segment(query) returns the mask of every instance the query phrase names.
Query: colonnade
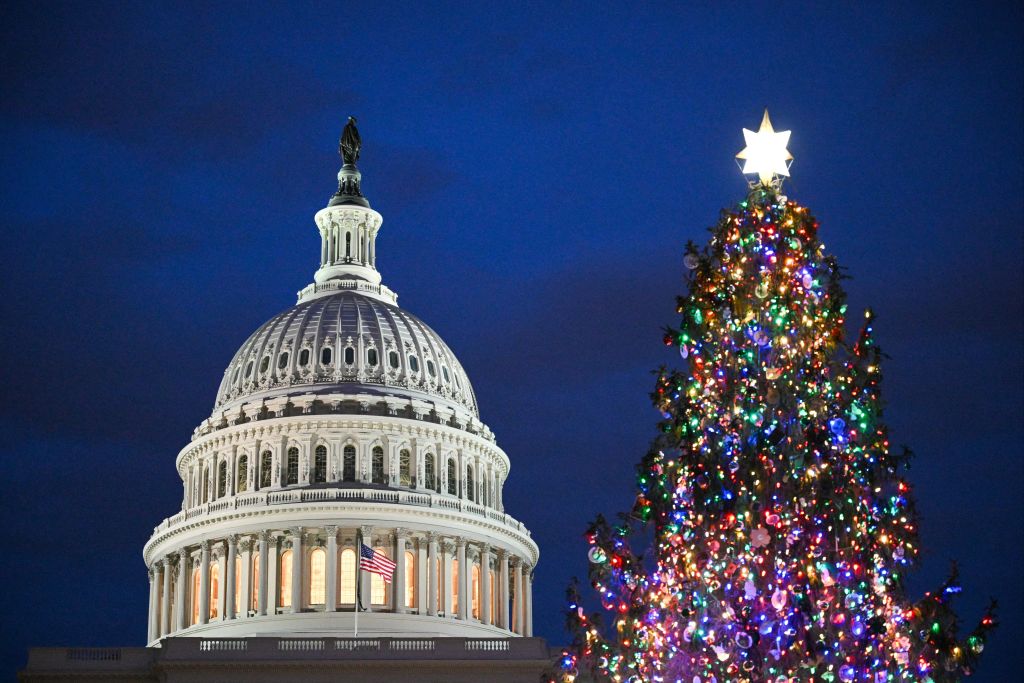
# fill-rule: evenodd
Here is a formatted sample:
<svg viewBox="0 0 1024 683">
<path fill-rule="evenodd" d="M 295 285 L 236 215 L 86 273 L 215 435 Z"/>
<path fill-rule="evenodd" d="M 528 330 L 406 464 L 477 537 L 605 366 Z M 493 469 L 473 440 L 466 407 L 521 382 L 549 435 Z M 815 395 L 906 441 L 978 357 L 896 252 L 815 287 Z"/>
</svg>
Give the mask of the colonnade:
<svg viewBox="0 0 1024 683">
<path fill-rule="evenodd" d="M 527 560 L 490 544 L 449 535 L 392 528 L 322 526 L 235 534 L 190 546 L 156 560 L 150 568 L 149 642 L 197 625 L 286 613 L 355 611 L 357 603 L 364 612 L 405 613 L 491 625 L 522 636 L 532 636 L 532 568 Z M 358 540 L 391 558 L 397 564 L 390 586 L 375 574 L 358 569 Z"/>
</svg>

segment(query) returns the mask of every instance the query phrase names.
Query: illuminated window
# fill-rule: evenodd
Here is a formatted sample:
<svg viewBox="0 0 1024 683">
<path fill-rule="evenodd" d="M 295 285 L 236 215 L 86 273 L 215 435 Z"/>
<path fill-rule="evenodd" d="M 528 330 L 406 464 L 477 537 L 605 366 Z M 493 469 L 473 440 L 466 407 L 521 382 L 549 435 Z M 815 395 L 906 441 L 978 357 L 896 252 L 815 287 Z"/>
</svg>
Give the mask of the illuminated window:
<svg viewBox="0 0 1024 683">
<path fill-rule="evenodd" d="M 215 619 L 218 615 L 218 606 L 220 594 L 219 578 L 219 563 L 215 561 L 210 563 L 210 588 L 209 611 L 209 619 Z"/>
<path fill-rule="evenodd" d="M 310 354 L 310 349 L 301 349 L 298 361 L 298 365 L 305 367 L 309 364 Z"/>
<path fill-rule="evenodd" d="M 453 613 L 458 613 L 459 605 L 459 585 L 458 581 L 459 573 L 459 561 L 453 558 L 452 562 L 451 583 L 452 605 Z"/>
<path fill-rule="evenodd" d="M 261 456 L 260 470 L 259 475 L 259 488 L 266 488 L 271 486 L 272 478 L 272 471 L 273 457 L 271 451 L 264 451 Z"/>
<path fill-rule="evenodd" d="M 448 475 L 447 490 L 450 495 L 457 495 L 457 467 L 454 459 L 449 459 L 448 464 Z"/>
<path fill-rule="evenodd" d="M 436 481 L 434 459 L 433 454 L 428 454 L 425 456 L 424 467 L 424 481 L 426 488 L 432 490 L 436 490 Z"/>
<path fill-rule="evenodd" d="M 405 587 L 406 607 L 410 608 L 414 608 L 416 603 L 416 597 L 415 593 L 416 585 L 415 576 L 416 578 L 415 554 L 410 551 L 405 551 Z"/>
<path fill-rule="evenodd" d="M 341 551 L 341 557 L 339 569 L 340 588 L 339 595 L 340 602 L 344 604 L 354 604 L 356 596 L 356 552 L 351 548 L 346 548 Z"/>
<path fill-rule="evenodd" d="M 399 454 L 400 476 L 399 485 L 405 487 L 411 487 L 411 456 L 408 450 L 402 449 Z"/>
<path fill-rule="evenodd" d="M 471 501 L 475 500 L 474 491 L 475 490 L 474 483 L 473 466 L 467 466 L 466 479 L 466 492 L 467 498 Z"/>
<path fill-rule="evenodd" d="M 198 567 L 193 570 L 192 583 L 192 624 L 195 624 L 199 622 L 199 610 L 201 590 L 201 581 L 200 570 Z"/>
<path fill-rule="evenodd" d="M 321 548 L 315 548 L 311 551 L 309 560 L 310 574 L 309 603 L 316 605 L 321 605 L 325 603 L 326 595 L 326 552 Z"/>
<path fill-rule="evenodd" d="M 472 614 L 472 618 L 480 619 L 480 568 L 478 564 L 473 564 L 471 574 L 471 596 L 472 600 L 471 604 Z"/>
<path fill-rule="evenodd" d="M 354 357 L 355 351 L 353 347 L 348 347 L 344 349 L 344 361 L 346 365 L 354 365 Z"/>
<path fill-rule="evenodd" d="M 289 352 L 282 352 L 279 356 L 277 365 L 278 369 L 282 369 L 286 368 L 288 362 L 289 356 Z"/>
<path fill-rule="evenodd" d="M 292 603 L 292 596 L 291 592 L 292 582 L 292 549 L 287 549 L 280 555 L 278 577 L 279 575 L 279 607 L 290 607 Z"/>
<path fill-rule="evenodd" d="M 354 446 L 349 445 L 344 447 L 343 456 L 343 481 L 352 482 L 356 480 L 356 451 Z"/>
<path fill-rule="evenodd" d="M 240 614 L 242 593 L 242 558 L 236 554 L 234 571 L 235 575 L 234 580 L 234 611 L 235 615 Z"/>
<path fill-rule="evenodd" d="M 371 603 L 374 605 L 385 605 L 387 602 L 387 586 L 382 576 L 374 572 L 371 576 Z M 379 546 L 374 548 L 375 552 L 387 555 L 386 550 Z"/>
<path fill-rule="evenodd" d="M 326 366 L 331 364 L 332 360 L 332 351 L 331 347 L 324 347 L 321 352 L 321 364 Z"/>
<path fill-rule="evenodd" d="M 299 452 L 297 447 L 290 447 L 287 452 L 287 479 L 286 481 L 287 485 L 294 485 L 298 483 L 299 473 Z"/>
<path fill-rule="evenodd" d="M 259 552 L 257 551 L 252 553 L 252 563 L 250 571 L 251 575 L 251 584 L 250 605 L 253 610 L 258 608 L 260 577 L 260 565 Z"/>
<path fill-rule="evenodd" d="M 381 484 L 385 484 L 384 463 L 384 454 L 382 446 L 375 446 L 372 451 L 371 471 L 372 477 L 372 483 Z"/>
<path fill-rule="evenodd" d="M 323 445 L 318 445 L 315 450 L 314 463 L 314 470 L 313 483 L 324 483 L 327 479 L 327 448 Z"/>
<path fill-rule="evenodd" d="M 237 474 L 236 491 L 239 493 L 247 491 L 247 480 L 248 460 L 247 455 L 243 454 L 239 458 L 237 466 Z"/>
</svg>

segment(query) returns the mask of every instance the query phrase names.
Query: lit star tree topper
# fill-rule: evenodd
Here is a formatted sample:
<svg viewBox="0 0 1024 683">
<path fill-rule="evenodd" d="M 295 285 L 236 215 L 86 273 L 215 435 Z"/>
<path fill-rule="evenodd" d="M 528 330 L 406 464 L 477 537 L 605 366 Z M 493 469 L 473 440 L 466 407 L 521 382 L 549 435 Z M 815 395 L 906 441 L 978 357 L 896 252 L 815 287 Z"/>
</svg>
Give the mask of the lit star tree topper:
<svg viewBox="0 0 1024 683">
<path fill-rule="evenodd" d="M 787 149 L 791 131 L 776 132 L 771 123 L 767 109 L 766 109 L 758 132 L 743 128 L 746 147 L 735 156 L 745 162 L 742 168 L 743 174 L 757 174 L 761 182 L 768 186 L 776 176 L 789 176 L 789 163 L 793 158 Z"/>
</svg>

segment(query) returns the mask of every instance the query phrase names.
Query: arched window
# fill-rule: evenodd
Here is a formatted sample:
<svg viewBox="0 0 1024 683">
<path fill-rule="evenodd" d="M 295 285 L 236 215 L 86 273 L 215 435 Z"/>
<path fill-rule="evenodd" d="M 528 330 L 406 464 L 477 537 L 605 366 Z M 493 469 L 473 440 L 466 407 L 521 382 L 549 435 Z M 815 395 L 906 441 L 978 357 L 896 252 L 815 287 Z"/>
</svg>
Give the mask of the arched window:
<svg viewBox="0 0 1024 683">
<path fill-rule="evenodd" d="M 199 621 L 199 610 L 201 590 L 201 583 L 200 570 L 197 566 L 193 571 L 192 580 L 192 624 L 197 624 Z"/>
<path fill-rule="evenodd" d="M 250 377 L 252 372 L 253 366 L 253 362 L 251 359 L 247 364 L 245 370 L 245 376 L 246 378 Z"/>
<path fill-rule="evenodd" d="M 351 445 L 346 445 L 343 451 L 343 465 L 342 480 L 348 482 L 354 482 L 356 479 L 356 451 L 355 447 Z"/>
<path fill-rule="evenodd" d="M 300 351 L 300 353 L 298 361 L 298 365 L 303 367 L 308 365 L 310 357 L 310 350 L 307 348 L 305 348 Z"/>
<path fill-rule="evenodd" d="M 298 484 L 299 470 L 299 452 L 297 447 L 290 447 L 287 452 L 286 472 L 287 474 L 286 485 L 293 485 Z"/>
<path fill-rule="evenodd" d="M 457 485 L 457 467 L 454 459 L 449 459 L 448 464 L 448 477 L 447 490 L 450 495 L 457 495 L 458 490 Z"/>
<path fill-rule="evenodd" d="M 324 605 L 326 597 L 326 552 L 321 548 L 315 548 L 310 552 L 309 561 L 310 572 L 309 593 L 309 604 L 314 605 Z"/>
<path fill-rule="evenodd" d="M 405 449 L 400 451 L 399 458 L 399 485 L 405 487 L 409 487 L 412 485 L 411 478 L 411 456 L 409 451 Z"/>
<path fill-rule="evenodd" d="M 201 467 L 202 489 L 202 502 L 205 503 L 209 501 L 209 471 L 205 464 Z"/>
<path fill-rule="evenodd" d="M 315 450 L 314 461 L 313 483 L 324 483 L 327 479 L 327 450 L 325 445 L 318 445 Z"/>
<path fill-rule="evenodd" d="M 356 556 L 355 551 L 351 548 L 346 548 L 341 551 L 341 556 L 339 570 L 339 579 L 340 583 L 339 598 L 340 603 L 345 604 L 354 604 L 356 596 Z"/>
<path fill-rule="evenodd" d="M 473 468 L 471 465 L 467 465 L 466 478 L 466 497 L 471 501 L 475 501 L 475 496 L 474 479 Z"/>
<path fill-rule="evenodd" d="M 446 383 L 450 382 L 450 378 L 448 369 L 447 367 L 442 365 L 442 372 L 443 378 Z"/>
<path fill-rule="evenodd" d="M 284 369 L 287 365 L 289 357 L 289 353 L 287 351 L 280 354 L 278 359 L 278 363 L 277 365 L 278 369 Z"/>
<path fill-rule="evenodd" d="M 279 581 L 278 592 L 279 598 L 278 607 L 290 607 L 292 603 L 292 596 L 291 592 L 292 582 L 292 550 L 288 549 L 281 553 L 279 561 L 279 568 L 278 573 Z"/>
<path fill-rule="evenodd" d="M 384 452 L 382 447 L 376 445 L 372 451 L 371 471 L 372 479 L 372 483 L 379 484 L 385 484 L 384 457 Z"/>
<path fill-rule="evenodd" d="M 387 586 L 383 579 L 383 577 L 374 572 L 371 576 L 371 604 L 376 605 L 383 605 L 387 604 Z M 378 553 L 389 555 L 383 547 L 378 546 L 373 549 Z"/>
<path fill-rule="evenodd" d="M 351 245 L 352 237 L 351 232 L 346 232 L 345 237 L 345 256 L 350 258 L 351 254 Z"/>
<path fill-rule="evenodd" d="M 221 460 L 218 466 L 218 472 L 217 497 L 221 497 L 227 494 L 228 477 L 227 460 Z"/>
<path fill-rule="evenodd" d="M 250 570 L 250 574 L 252 578 L 251 592 L 250 597 L 250 608 L 255 611 L 258 607 L 260 579 L 260 556 L 257 550 L 252 553 L 252 565 Z"/>
<path fill-rule="evenodd" d="M 406 603 L 404 606 L 408 608 L 414 608 L 416 604 L 416 597 L 415 593 L 416 587 L 416 575 L 415 554 L 410 551 L 405 551 L 405 597 Z"/>
<path fill-rule="evenodd" d="M 355 350 L 351 347 L 344 348 L 344 361 L 346 365 L 353 365 L 354 363 Z"/>
<path fill-rule="evenodd" d="M 408 358 L 410 371 L 415 372 L 419 372 L 419 364 L 417 356 L 411 354 Z"/>
<path fill-rule="evenodd" d="M 263 357 L 260 364 L 259 370 L 260 374 L 266 372 L 269 366 L 270 360 L 270 355 Z"/>
<path fill-rule="evenodd" d="M 389 363 L 390 367 L 394 369 L 399 369 L 399 354 L 393 350 L 388 353 Z"/>
<path fill-rule="evenodd" d="M 232 384 L 237 384 L 241 371 L 241 366 L 238 366 L 233 374 L 232 380 Z"/>
<path fill-rule="evenodd" d="M 453 614 L 458 614 L 459 604 L 459 561 L 453 558 L 452 563 L 451 582 L 452 606 Z"/>
<path fill-rule="evenodd" d="M 427 359 L 426 364 L 427 371 L 431 378 L 436 377 L 436 373 L 435 366 L 432 360 Z"/>
<path fill-rule="evenodd" d="M 321 352 L 321 364 L 326 366 L 331 364 L 332 360 L 332 348 L 326 345 Z"/>
<path fill-rule="evenodd" d="M 238 460 L 237 467 L 236 490 L 239 493 L 245 492 L 247 489 L 248 459 L 246 454 L 242 454 Z"/>
<path fill-rule="evenodd" d="M 234 571 L 234 611 L 236 616 L 240 614 L 242 593 L 242 556 L 236 553 Z"/>
<path fill-rule="evenodd" d="M 209 602 L 209 619 L 214 619 L 218 617 L 218 607 L 220 592 L 219 562 L 215 561 L 211 561 L 210 566 L 210 582 L 209 587 L 210 591 Z"/>
<path fill-rule="evenodd" d="M 379 362 L 378 352 L 375 348 L 371 348 L 367 350 L 367 364 L 372 367 L 376 367 Z"/>
<path fill-rule="evenodd" d="M 272 478 L 272 473 L 273 457 L 270 450 L 262 452 L 261 457 L 259 476 L 259 489 L 267 488 L 271 486 Z"/>
<path fill-rule="evenodd" d="M 480 619 L 480 568 L 478 564 L 473 564 L 471 575 L 471 594 L 472 602 L 471 601 L 472 618 Z"/>
<path fill-rule="evenodd" d="M 434 458 L 433 454 L 428 454 L 425 456 L 424 467 L 424 481 L 426 488 L 432 490 L 436 490 L 436 482 Z"/>
</svg>

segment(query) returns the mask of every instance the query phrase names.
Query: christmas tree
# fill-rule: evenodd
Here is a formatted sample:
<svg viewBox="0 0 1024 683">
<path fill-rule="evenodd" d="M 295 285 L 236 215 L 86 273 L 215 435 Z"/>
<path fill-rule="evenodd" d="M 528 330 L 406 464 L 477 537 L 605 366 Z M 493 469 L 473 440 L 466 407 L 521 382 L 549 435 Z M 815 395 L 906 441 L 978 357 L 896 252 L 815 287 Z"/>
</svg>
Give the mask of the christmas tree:
<svg viewBox="0 0 1024 683">
<path fill-rule="evenodd" d="M 560 662 L 560 677 L 618 681 L 749 682 L 955 681 L 972 672 L 994 620 L 993 605 L 977 627 L 962 640 L 950 601 L 959 590 L 955 573 L 944 586 L 915 603 L 905 596 L 905 580 L 919 552 L 914 498 L 903 474 L 910 452 L 892 449 L 882 417 L 880 390 L 882 354 L 874 338 L 870 311 L 854 344 L 844 340 L 847 309 L 838 262 L 824 251 L 813 215 L 781 194 L 781 179 L 789 173 L 788 132 L 774 132 L 766 113 L 759 132 L 745 130 L 744 172 L 759 175 L 744 202 L 722 214 L 706 247 L 687 246 L 688 293 L 678 298 L 679 327 L 667 330 L 663 343 L 679 350 L 681 369 L 660 371 L 652 398 L 663 417 L 657 437 L 637 468 L 637 498 L 631 511 L 612 524 L 599 516 L 588 531 L 591 582 L 604 609 L 588 613 L 575 586 L 570 587 L 568 619 L 575 640 Z"/>
</svg>

